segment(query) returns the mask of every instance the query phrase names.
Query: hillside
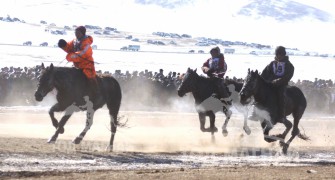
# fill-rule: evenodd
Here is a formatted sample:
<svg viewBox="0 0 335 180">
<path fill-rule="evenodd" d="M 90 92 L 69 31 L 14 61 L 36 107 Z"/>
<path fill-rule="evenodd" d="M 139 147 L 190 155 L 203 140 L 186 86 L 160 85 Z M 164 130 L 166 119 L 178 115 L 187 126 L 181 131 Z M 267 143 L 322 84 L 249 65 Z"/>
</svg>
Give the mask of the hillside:
<svg viewBox="0 0 335 180">
<path fill-rule="evenodd" d="M 282 45 L 292 48 L 296 48 L 308 51 L 317 51 L 321 53 L 333 53 L 332 45 L 335 40 L 332 34 L 335 30 L 334 15 L 332 8 L 335 4 L 333 1 L 319 1 L 316 3 L 310 0 L 278 0 L 274 1 L 246 0 L 233 1 L 227 0 L 185 0 L 181 1 L 171 0 L 161 0 L 157 1 L 151 0 L 118 0 L 109 2 L 108 7 L 103 0 L 92 1 L 88 0 L 63 0 L 59 1 L 51 0 L 35 0 L 34 2 L 21 0 L 3 2 L 0 8 L 0 16 L 5 17 L 8 15 L 22 19 L 29 23 L 39 24 L 41 20 L 45 21 L 49 24 L 55 24 L 60 27 L 82 24 L 104 27 L 115 27 L 121 32 L 142 33 L 149 37 L 153 32 L 159 32 L 183 34 L 190 34 L 193 38 L 200 37 L 204 37 L 214 39 L 220 39 L 224 41 L 254 43 L 273 46 Z"/>
</svg>

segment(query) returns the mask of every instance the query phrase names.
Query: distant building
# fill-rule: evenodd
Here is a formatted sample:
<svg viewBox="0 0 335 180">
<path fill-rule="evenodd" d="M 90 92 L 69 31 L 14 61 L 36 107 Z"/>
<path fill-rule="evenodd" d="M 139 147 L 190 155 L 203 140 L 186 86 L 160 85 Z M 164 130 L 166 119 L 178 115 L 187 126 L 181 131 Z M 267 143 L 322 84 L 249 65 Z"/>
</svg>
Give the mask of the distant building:
<svg viewBox="0 0 335 180">
<path fill-rule="evenodd" d="M 231 48 L 225 48 L 224 50 L 224 54 L 234 54 L 235 53 L 235 49 Z"/>
</svg>

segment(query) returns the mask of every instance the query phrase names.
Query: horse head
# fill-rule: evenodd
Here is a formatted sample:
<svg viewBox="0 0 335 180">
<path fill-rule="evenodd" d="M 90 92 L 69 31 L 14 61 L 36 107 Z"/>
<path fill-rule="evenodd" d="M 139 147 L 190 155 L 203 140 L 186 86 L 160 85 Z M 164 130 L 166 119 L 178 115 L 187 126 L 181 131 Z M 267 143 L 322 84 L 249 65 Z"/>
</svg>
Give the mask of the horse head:
<svg viewBox="0 0 335 180">
<path fill-rule="evenodd" d="M 51 91 L 53 90 L 54 86 L 54 76 L 53 78 L 54 67 L 52 63 L 50 66 L 44 69 L 43 70 L 41 76 L 40 75 L 39 80 L 38 87 L 35 93 L 35 99 L 38 101 L 42 101 L 45 96 Z"/>
<path fill-rule="evenodd" d="M 187 93 L 192 92 L 196 89 L 196 81 L 199 76 L 196 71 L 197 71 L 197 69 L 193 70 L 189 68 L 188 68 L 187 72 L 184 75 L 181 83 L 177 91 L 179 96 L 182 97 Z"/>
<path fill-rule="evenodd" d="M 250 69 L 248 69 L 248 73 L 245 79 L 244 78 L 244 83 L 242 88 L 240 92 L 240 103 L 244 105 L 250 103 L 251 97 L 252 96 L 254 95 L 257 85 L 257 80 L 259 76 L 258 71 L 259 70 L 254 71 L 250 71 Z"/>
</svg>

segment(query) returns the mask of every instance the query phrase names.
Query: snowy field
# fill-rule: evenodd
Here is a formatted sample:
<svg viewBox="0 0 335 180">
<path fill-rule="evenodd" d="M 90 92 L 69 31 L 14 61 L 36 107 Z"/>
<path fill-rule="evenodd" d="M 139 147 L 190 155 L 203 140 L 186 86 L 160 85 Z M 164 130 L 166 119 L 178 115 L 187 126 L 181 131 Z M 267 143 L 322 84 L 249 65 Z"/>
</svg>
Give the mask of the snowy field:
<svg viewBox="0 0 335 180">
<path fill-rule="evenodd" d="M 97 63 L 95 68 L 98 70 L 113 72 L 120 69 L 124 74 L 126 70 L 133 71 L 143 71 L 147 69 L 150 71 L 156 72 L 161 68 L 165 70 L 164 73 L 166 76 L 168 72 L 173 71 L 183 73 L 187 71 L 187 67 L 200 69 L 204 61 L 209 57 L 209 53 L 201 54 L 156 52 L 150 52 L 150 45 L 147 48 L 149 52 L 127 52 L 116 50 L 95 50 L 93 55 Z M 6 45 L 0 45 L 0 67 L 10 66 L 23 68 L 24 66 L 31 67 L 42 64 L 49 65 L 52 63 L 57 66 L 72 66 L 72 64 L 67 62 L 65 59 L 66 54 L 61 49 L 52 47 L 34 47 Z M 335 67 L 335 58 L 312 57 L 300 56 L 290 56 L 290 60 L 295 67 L 295 71 L 292 81 L 303 80 L 314 80 L 314 78 L 325 79 L 330 79 L 334 80 L 334 76 L 333 67 Z M 225 74 L 230 77 L 244 78 L 246 76 L 248 68 L 252 70 L 257 70 L 262 71 L 267 64 L 273 59 L 273 55 L 265 55 L 259 56 L 243 54 L 229 54 L 225 56 L 228 66 L 228 72 Z M 179 49 L 176 46 L 176 51 Z"/>
</svg>

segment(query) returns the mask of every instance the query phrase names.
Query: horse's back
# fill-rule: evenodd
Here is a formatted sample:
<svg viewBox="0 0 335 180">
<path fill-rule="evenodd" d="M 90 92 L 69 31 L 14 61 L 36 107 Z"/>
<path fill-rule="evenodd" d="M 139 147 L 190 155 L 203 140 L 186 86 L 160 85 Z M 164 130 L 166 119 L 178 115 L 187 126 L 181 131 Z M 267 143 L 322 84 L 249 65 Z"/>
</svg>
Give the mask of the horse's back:
<svg viewBox="0 0 335 180">
<path fill-rule="evenodd" d="M 307 101 L 304 94 L 303 93 L 300 88 L 299 88 L 295 86 L 287 86 L 286 94 L 291 100 L 292 98 L 293 103 L 296 103 L 300 105 L 301 106 L 306 107 L 307 105 Z"/>
<path fill-rule="evenodd" d="M 98 76 L 97 78 L 100 82 L 100 86 L 103 90 L 105 95 L 110 96 L 114 99 L 122 101 L 121 100 L 122 96 L 120 84 L 119 83 L 114 77 L 110 76 Z"/>
</svg>

